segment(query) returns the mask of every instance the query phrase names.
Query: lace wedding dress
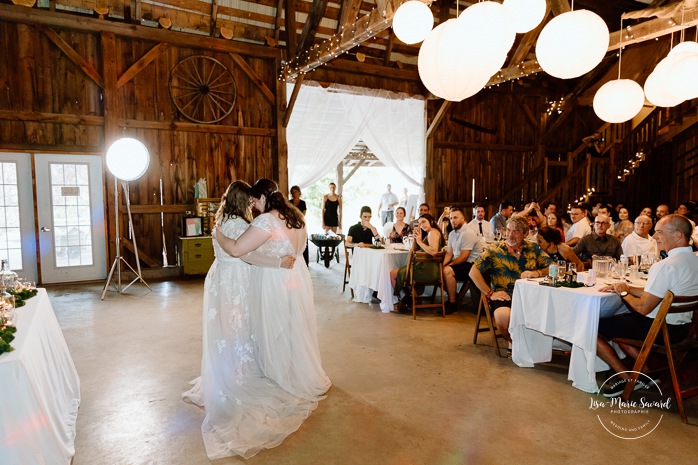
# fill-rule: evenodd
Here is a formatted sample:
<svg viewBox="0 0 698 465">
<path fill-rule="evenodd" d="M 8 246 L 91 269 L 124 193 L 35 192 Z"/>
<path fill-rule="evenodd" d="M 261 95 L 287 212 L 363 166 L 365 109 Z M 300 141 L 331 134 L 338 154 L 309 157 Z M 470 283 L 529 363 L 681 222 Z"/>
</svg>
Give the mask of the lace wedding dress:
<svg viewBox="0 0 698 465">
<path fill-rule="evenodd" d="M 257 217 L 252 223 L 250 232 L 263 232 L 271 237 L 256 251 L 266 256 L 279 257 L 290 255 L 297 256 L 296 265 L 291 269 L 252 267 L 252 283 L 260 288 L 250 296 L 253 310 L 250 322 L 255 341 L 257 361 L 264 374 L 275 381 L 288 392 L 313 402 L 320 400 L 331 384 L 322 367 L 317 339 L 316 318 L 312 284 L 309 272 L 302 257 L 307 241 L 306 229 L 288 229 L 284 221 L 269 213 Z"/>
<path fill-rule="evenodd" d="M 205 280 L 203 304 L 203 351 L 200 376 L 191 382 L 193 387 L 182 395 L 184 400 L 203 407 L 206 415 L 201 428 L 207 454 L 211 460 L 233 455 L 249 458 L 263 449 L 277 446 L 290 434 L 297 430 L 305 419 L 317 406 L 318 399 L 288 391 L 261 371 L 256 339 L 250 329 L 250 317 L 257 312 L 257 307 L 251 305 L 251 295 L 260 291 L 251 276 L 253 267 L 241 260 L 227 255 L 214 240 L 215 260 Z M 240 217 L 224 221 L 220 228 L 222 234 L 237 239 L 249 226 Z M 252 253 L 242 257 L 247 261 L 263 266 L 278 266 L 279 258 Z M 268 364 L 269 357 L 265 357 L 264 365 Z"/>
</svg>

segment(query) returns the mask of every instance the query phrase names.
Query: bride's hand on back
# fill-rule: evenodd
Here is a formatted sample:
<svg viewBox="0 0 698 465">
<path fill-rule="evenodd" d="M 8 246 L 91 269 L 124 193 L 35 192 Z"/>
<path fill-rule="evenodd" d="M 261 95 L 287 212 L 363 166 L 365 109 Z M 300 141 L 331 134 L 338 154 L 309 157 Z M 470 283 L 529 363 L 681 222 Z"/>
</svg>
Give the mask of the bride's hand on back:
<svg viewBox="0 0 698 465">
<path fill-rule="evenodd" d="M 280 263 L 279 267 L 281 268 L 285 268 L 290 269 L 294 266 L 296 258 L 292 256 L 285 256 L 280 258 Z"/>
</svg>

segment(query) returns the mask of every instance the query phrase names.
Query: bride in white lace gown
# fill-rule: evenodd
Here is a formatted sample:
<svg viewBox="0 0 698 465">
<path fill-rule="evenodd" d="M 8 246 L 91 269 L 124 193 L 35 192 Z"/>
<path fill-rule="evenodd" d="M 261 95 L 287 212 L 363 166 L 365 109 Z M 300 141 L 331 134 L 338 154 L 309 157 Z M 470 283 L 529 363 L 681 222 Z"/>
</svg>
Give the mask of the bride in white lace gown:
<svg viewBox="0 0 698 465">
<path fill-rule="evenodd" d="M 306 245 L 307 237 L 303 216 L 297 209 L 289 204 L 278 190 L 275 182 L 262 178 L 252 187 L 251 192 L 255 207 L 263 213 L 253 221 L 250 227 L 237 241 L 217 232 L 213 235 L 222 248 L 232 256 L 240 256 L 254 250 L 269 257 L 280 257 L 288 254 L 298 257 L 292 270 L 257 267 L 253 267 L 252 276 L 250 326 L 255 339 L 256 359 L 263 373 L 295 396 L 314 402 L 321 400 L 331 384 L 322 367 L 317 338 L 316 320 L 312 284 L 308 269 L 301 256 Z"/>
<path fill-rule="evenodd" d="M 214 242 L 216 258 L 206 278 L 204 290 L 203 319 L 203 351 L 200 377 L 192 381 L 193 387 L 182 395 L 184 400 L 204 407 L 206 415 L 201 428 L 208 457 L 212 460 L 233 455 L 249 458 L 261 450 L 279 445 L 287 435 L 297 430 L 318 403 L 284 390 L 279 384 L 263 374 L 257 356 L 256 343 L 248 321 L 253 308 L 251 298 L 252 269 L 263 267 L 292 267 L 296 257 L 263 255 L 255 252 L 245 255 L 242 260 L 227 254 Z M 248 228 L 251 217 L 249 210 L 249 184 L 237 181 L 228 188 L 215 222 L 221 233 L 233 238 L 241 236 Z M 258 265 L 252 267 L 243 260 Z"/>
</svg>

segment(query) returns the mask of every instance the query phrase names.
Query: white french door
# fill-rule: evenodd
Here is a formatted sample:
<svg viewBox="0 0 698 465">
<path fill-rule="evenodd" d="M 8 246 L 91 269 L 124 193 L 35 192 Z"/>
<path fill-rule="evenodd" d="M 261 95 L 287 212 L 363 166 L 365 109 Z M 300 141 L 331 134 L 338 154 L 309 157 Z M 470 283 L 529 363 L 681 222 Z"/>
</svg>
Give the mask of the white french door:
<svg viewBox="0 0 698 465">
<path fill-rule="evenodd" d="M 102 157 L 97 155 L 79 155 L 35 154 L 37 216 L 41 278 L 42 283 L 55 283 L 102 279 L 106 279 L 105 228 L 102 167 Z"/>
<path fill-rule="evenodd" d="M 31 162 L 31 155 L 27 153 L 14 153 L 0 152 L 0 258 L 9 260 L 10 268 L 22 278 L 32 281 L 37 281 L 36 243 L 34 213 L 34 201 L 32 189 Z"/>
</svg>

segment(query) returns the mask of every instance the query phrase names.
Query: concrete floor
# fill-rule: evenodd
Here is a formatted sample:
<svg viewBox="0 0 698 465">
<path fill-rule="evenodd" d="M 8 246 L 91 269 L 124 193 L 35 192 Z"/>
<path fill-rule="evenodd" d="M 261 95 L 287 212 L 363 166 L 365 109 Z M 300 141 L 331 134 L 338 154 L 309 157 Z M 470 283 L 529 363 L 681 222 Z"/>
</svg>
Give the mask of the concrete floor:
<svg viewBox="0 0 698 465">
<path fill-rule="evenodd" d="M 330 270 L 311 262 L 323 366 L 334 384 L 326 398 L 300 429 L 279 446 L 245 461 L 232 458 L 220 460 L 215 464 L 374 464 L 397 465 L 534 463 L 539 464 L 663 463 L 670 464 L 696 463 L 695 444 L 698 428 L 681 424 L 677 413 L 668 413 L 654 433 L 635 441 L 616 439 L 601 427 L 595 413 L 589 409 L 591 395 L 572 388 L 566 377 L 566 367 L 547 365 L 529 369 L 518 368 L 509 360 L 495 357 L 491 346 L 471 344 L 475 314 L 461 311 L 444 319 L 423 312 L 415 322 L 408 316 L 380 313 L 378 306 L 351 302 L 349 292 L 341 293 L 343 264 L 334 263 Z M 102 283 L 52 287 L 48 291 L 81 379 L 82 403 L 79 412 L 74 465 L 159 464 L 208 464 L 200 432 L 204 412 L 180 399 L 190 380 L 199 374 L 201 343 L 201 303 L 203 278 L 185 281 L 152 283 L 152 293 L 138 283 L 122 295 L 111 292 L 100 302 Z M 698 401 L 690 400 L 686 408 L 695 421 L 698 414 Z"/>
</svg>

